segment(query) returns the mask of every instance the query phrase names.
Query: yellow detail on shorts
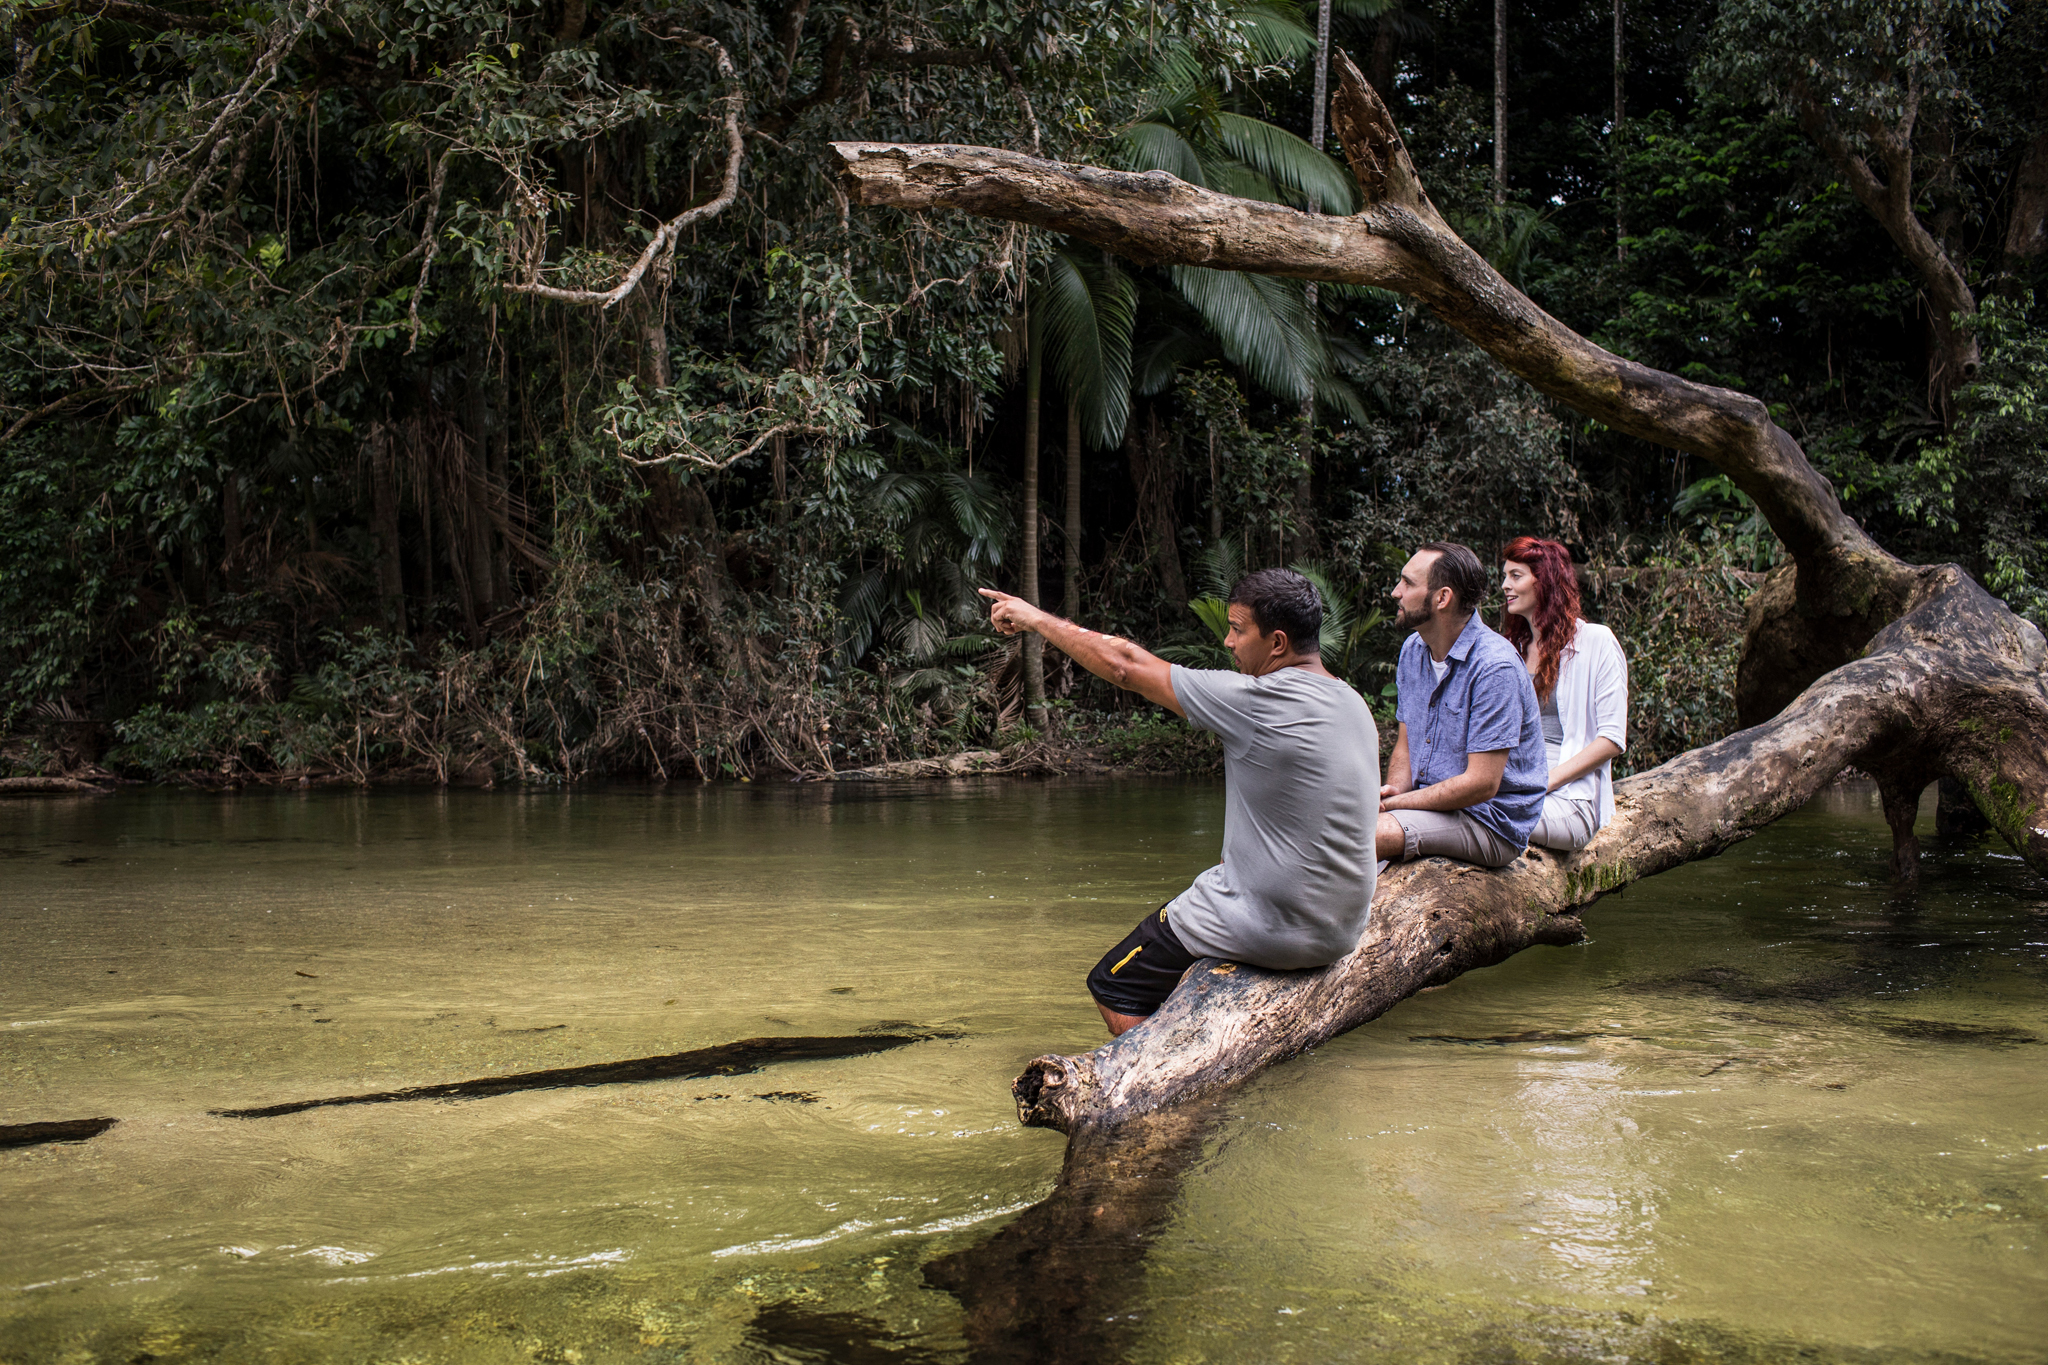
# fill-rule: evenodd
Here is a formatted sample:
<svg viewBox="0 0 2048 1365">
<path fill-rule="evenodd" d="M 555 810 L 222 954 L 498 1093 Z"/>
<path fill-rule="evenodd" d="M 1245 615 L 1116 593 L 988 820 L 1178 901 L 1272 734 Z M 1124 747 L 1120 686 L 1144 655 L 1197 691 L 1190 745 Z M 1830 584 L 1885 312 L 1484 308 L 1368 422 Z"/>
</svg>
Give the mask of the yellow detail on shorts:
<svg viewBox="0 0 2048 1365">
<path fill-rule="evenodd" d="M 1142 945 L 1139 945 L 1111 968 L 1111 975 L 1116 974 L 1125 965 L 1142 951 Z"/>
<path fill-rule="evenodd" d="M 1158 913 L 1159 920 L 1163 923 L 1167 921 L 1167 911 L 1166 907 L 1162 907 Z"/>
</svg>

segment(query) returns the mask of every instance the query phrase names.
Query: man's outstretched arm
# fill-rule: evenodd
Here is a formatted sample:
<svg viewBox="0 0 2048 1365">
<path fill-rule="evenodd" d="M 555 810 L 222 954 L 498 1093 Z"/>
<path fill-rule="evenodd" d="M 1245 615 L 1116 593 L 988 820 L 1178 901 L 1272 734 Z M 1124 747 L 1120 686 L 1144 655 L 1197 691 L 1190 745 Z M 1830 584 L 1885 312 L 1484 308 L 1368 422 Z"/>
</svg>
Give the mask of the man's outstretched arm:
<svg viewBox="0 0 2048 1365">
<path fill-rule="evenodd" d="M 1171 685 L 1171 665 L 1128 640 L 1088 630 L 1029 604 L 1024 599 L 983 587 L 979 592 L 991 601 L 991 624 L 999 633 L 1010 635 L 1028 631 L 1036 633 L 1095 675 L 1184 716 Z"/>
</svg>

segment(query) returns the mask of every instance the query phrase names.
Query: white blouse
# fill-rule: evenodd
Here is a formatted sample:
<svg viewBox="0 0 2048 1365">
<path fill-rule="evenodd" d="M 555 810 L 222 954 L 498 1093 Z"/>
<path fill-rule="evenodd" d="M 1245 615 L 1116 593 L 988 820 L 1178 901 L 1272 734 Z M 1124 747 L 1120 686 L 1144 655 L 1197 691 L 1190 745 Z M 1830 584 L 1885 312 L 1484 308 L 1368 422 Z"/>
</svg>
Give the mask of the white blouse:
<svg viewBox="0 0 2048 1365">
<path fill-rule="evenodd" d="M 1569 760 L 1597 738 L 1610 739 L 1619 748 L 1626 748 L 1628 712 L 1627 660 L 1613 632 L 1605 626 L 1579 620 L 1572 640 L 1563 649 L 1554 699 L 1562 728 L 1561 757 Z M 1553 795 L 1597 801 L 1597 828 L 1603 828 L 1612 821 L 1614 810 L 1611 758 L 1592 771 L 1559 789 Z"/>
</svg>

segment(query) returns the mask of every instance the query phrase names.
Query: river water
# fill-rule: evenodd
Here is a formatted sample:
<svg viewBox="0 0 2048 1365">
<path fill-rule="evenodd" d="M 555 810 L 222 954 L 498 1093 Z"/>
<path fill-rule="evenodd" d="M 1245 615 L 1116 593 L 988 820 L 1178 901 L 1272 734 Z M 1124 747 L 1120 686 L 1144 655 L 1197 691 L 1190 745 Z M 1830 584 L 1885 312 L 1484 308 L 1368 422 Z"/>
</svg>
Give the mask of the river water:
<svg viewBox="0 0 2048 1365">
<path fill-rule="evenodd" d="M 1064 1139 L 1016 1126 L 1007 1083 L 1033 1054 L 1095 1047 L 1102 1027 L 1080 984 L 1093 957 L 1216 855 L 1222 792 L 1206 783 L 992 781 L 893 787 L 684 787 L 583 792 L 166 793 L 0 804 L 0 1124 L 118 1117 L 100 1137 L 0 1150 L 0 1362 L 956 1361 L 1004 1354 L 924 1267 L 1026 1229 L 1060 1177 Z M 1137 1236 L 1069 1249 L 1115 1273 L 1024 1278 L 964 1292 L 1058 1302 L 1085 1340 L 1065 1354 L 1137 1361 L 2048 1361 L 2048 887 L 1996 843 L 1929 844 L 1920 894 L 1895 900 L 1884 879 L 1889 842 L 1871 792 L 1846 788 L 1734 849 L 1600 902 L 1581 946 L 1534 949 L 1422 997 L 1229 1095 L 1185 1148 Z M 832 1040 L 785 1059 L 767 1042 L 711 1075 L 223 1116 L 242 1110 L 795 1038 Z M 1061 1351 L 1019 1338 L 1017 1359 Z"/>
</svg>

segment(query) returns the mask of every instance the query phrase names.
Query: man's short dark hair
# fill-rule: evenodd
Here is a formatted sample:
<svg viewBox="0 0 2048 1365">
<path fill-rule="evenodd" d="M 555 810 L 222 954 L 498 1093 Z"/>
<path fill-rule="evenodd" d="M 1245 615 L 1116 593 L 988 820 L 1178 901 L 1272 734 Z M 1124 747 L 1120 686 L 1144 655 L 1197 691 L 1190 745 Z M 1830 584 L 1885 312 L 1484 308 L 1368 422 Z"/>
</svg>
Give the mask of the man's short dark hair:
<svg viewBox="0 0 2048 1365">
<path fill-rule="evenodd" d="M 1282 568 L 1267 568 L 1245 575 L 1233 586 L 1228 601 L 1248 608 L 1261 635 L 1284 630 L 1295 653 L 1319 655 L 1319 637 L 1325 609 L 1315 586 L 1301 574 Z"/>
<path fill-rule="evenodd" d="M 1432 598 L 1439 589 L 1447 587 L 1453 591 L 1457 610 L 1468 613 L 1476 609 L 1486 596 L 1489 578 L 1476 553 L 1460 543 L 1437 541 L 1420 546 L 1422 552 L 1435 552 L 1437 556 L 1429 571 L 1427 589 Z"/>
</svg>

